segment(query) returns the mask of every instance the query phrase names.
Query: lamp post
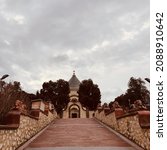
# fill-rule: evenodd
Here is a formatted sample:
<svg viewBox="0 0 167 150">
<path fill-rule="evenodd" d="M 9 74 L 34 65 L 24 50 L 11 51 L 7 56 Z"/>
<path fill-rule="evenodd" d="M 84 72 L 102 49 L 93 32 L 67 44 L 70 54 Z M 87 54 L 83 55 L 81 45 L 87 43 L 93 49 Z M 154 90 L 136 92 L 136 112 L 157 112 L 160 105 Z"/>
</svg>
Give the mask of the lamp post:
<svg viewBox="0 0 167 150">
<path fill-rule="evenodd" d="M 145 78 L 146 81 L 150 83 L 150 79 L 149 78 Z"/>
<path fill-rule="evenodd" d="M 150 108 L 150 99 L 148 99 L 146 106 L 149 110 Z M 149 83 L 150 83 L 150 79 L 149 78 L 145 78 L 145 80 Z"/>
<path fill-rule="evenodd" d="M 7 74 L 3 75 L 0 79 L 0 93 L 2 90 L 2 85 L 3 87 L 2 83 L 3 84 L 2 80 L 3 80 L 9 76 L 10 75 Z"/>
<path fill-rule="evenodd" d="M 0 78 L 1 81 L 8 77 L 10 75 L 6 74 L 4 75 Z"/>
</svg>

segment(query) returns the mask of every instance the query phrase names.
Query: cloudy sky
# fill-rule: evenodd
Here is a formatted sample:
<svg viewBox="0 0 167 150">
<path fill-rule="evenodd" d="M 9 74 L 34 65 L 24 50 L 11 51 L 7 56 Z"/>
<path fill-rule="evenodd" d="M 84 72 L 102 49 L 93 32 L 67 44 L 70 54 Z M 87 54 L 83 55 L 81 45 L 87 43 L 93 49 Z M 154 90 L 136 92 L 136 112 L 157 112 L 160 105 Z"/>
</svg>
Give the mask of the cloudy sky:
<svg viewBox="0 0 167 150">
<path fill-rule="evenodd" d="M 71 77 L 74 69 L 76 72 L 77 77 L 81 80 L 90 78 L 101 88 L 102 100 L 104 102 L 108 102 L 126 91 L 128 82 L 131 76 L 144 78 L 149 76 L 149 63 L 150 59 L 149 48 L 149 0 L 65 0 L 0 0 L 0 75 L 7 74 L 11 75 L 5 81 L 20 81 L 23 89 L 29 92 L 35 92 L 40 89 L 43 82 L 51 80 L 55 81 L 62 78 L 68 81 Z"/>
</svg>

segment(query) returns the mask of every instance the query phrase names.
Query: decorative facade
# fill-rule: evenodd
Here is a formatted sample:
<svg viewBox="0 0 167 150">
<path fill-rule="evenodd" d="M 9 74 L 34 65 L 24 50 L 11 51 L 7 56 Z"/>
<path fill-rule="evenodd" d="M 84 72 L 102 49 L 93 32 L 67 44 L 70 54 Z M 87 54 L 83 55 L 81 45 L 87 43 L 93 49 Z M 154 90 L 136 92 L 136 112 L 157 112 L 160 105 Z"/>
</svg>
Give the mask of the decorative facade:
<svg viewBox="0 0 167 150">
<path fill-rule="evenodd" d="M 86 111 L 86 108 L 82 106 L 80 102 L 79 101 L 79 97 L 78 93 L 80 82 L 78 78 L 76 77 L 75 72 L 76 71 L 74 71 L 72 76 L 70 80 L 69 79 L 70 94 L 69 92 L 70 101 L 67 106 L 63 111 L 63 118 L 91 118 L 93 116 L 94 112 L 95 111 Z"/>
</svg>

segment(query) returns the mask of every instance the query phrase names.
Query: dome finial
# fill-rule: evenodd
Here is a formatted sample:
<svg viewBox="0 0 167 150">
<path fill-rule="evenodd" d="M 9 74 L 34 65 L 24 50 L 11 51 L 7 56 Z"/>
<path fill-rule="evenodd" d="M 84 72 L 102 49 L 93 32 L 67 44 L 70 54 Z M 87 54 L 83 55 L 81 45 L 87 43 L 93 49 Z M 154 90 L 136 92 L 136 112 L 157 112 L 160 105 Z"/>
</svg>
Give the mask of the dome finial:
<svg viewBox="0 0 167 150">
<path fill-rule="evenodd" d="M 75 75 L 75 70 L 73 70 L 73 75 Z"/>
</svg>

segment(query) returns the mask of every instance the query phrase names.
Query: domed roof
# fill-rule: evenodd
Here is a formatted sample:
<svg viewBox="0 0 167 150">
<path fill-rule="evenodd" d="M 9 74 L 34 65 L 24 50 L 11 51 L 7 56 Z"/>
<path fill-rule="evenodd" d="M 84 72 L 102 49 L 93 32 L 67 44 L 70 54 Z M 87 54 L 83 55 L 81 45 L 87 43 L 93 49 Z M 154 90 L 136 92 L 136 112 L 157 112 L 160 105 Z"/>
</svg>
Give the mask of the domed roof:
<svg viewBox="0 0 167 150">
<path fill-rule="evenodd" d="M 70 90 L 74 90 L 78 91 L 80 83 L 79 79 L 76 77 L 75 72 L 74 70 L 73 75 L 69 81 L 69 84 Z"/>
</svg>

